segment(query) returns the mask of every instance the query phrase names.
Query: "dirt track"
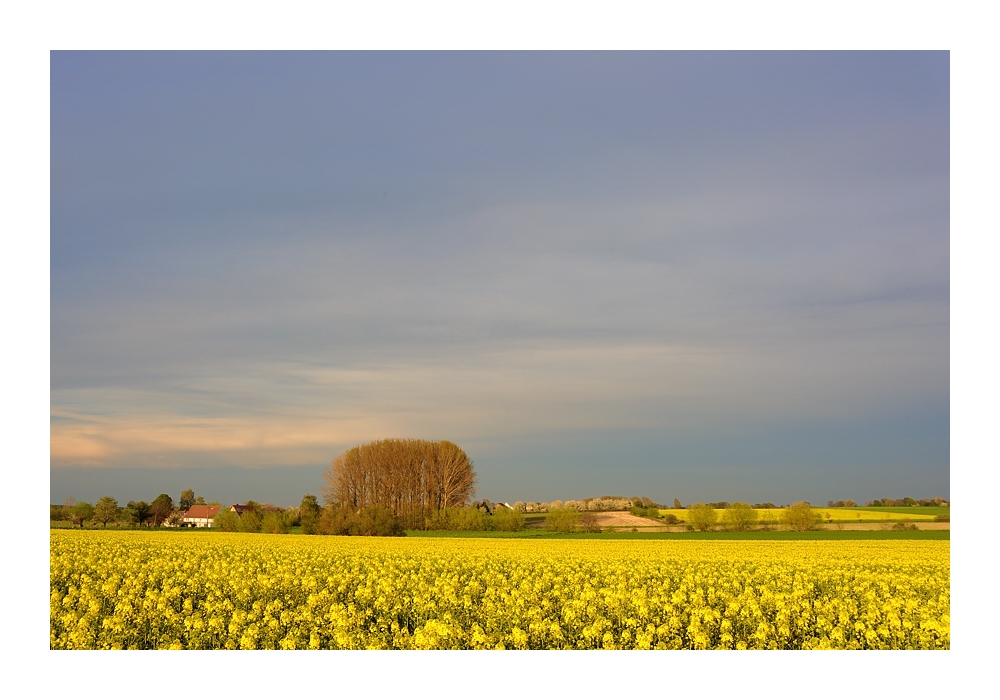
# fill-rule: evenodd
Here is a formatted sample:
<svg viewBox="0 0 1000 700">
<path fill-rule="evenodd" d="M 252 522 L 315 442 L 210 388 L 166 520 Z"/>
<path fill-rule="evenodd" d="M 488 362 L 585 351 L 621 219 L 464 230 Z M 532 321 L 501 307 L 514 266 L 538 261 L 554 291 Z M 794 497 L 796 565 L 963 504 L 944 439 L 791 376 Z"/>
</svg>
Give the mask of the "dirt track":
<svg viewBox="0 0 1000 700">
<path fill-rule="evenodd" d="M 662 527 L 662 523 L 657 522 L 649 519 L 639 517 L 627 512 L 597 512 L 592 514 L 597 518 L 597 523 L 602 527 Z"/>
</svg>

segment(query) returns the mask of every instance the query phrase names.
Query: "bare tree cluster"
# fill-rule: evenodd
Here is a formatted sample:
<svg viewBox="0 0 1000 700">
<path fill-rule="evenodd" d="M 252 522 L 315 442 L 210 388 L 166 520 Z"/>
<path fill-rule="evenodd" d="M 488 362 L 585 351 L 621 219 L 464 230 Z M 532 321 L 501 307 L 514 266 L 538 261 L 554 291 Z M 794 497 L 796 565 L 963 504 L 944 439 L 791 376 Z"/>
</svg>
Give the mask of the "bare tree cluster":
<svg viewBox="0 0 1000 700">
<path fill-rule="evenodd" d="M 475 491 L 476 478 L 472 462 L 460 447 L 449 441 L 429 441 L 413 439 L 385 439 L 351 448 L 338 456 L 324 472 L 325 481 L 324 496 L 328 504 L 337 504 L 356 511 L 373 506 L 384 507 L 397 516 L 422 521 L 425 514 L 465 504 Z"/>
</svg>

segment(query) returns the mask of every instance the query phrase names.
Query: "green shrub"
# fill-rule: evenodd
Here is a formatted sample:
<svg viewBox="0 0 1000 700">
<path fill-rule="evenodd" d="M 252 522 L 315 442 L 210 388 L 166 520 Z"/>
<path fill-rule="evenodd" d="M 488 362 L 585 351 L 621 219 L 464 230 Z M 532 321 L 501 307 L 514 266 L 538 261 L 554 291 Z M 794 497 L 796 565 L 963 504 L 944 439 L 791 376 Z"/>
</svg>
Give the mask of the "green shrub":
<svg viewBox="0 0 1000 700">
<path fill-rule="evenodd" d="M 350 526 L 348 534 L 364 536 L 403 536 L 405 532 L 400 519 L 393 514 L 391 510 L 380 506 L 371 506 L 361 510 Z"/>
<path fill-rule="evenodd" d="M 316 527 L 319 523 L 319 515 L 316 513 L 309 513 L 299 514 L 299 523 L 302 527 L 302 535 L 316 535 Z"/>
<path fill-rule="evenodd" d="M 548 511 L 545 520 L 545 524 L 548 529 L 558 532 L 575 532 L 580 516 L 580 512 L 574 509 L 561 508 Z"/>
<path fill-rule="evenodd" d="M 709 531 L 713 529 L 717 520 L 717 515 L 714 508 L 710 505 L 702 503 L 697 503 L 688 507 L 687 520 L 688 525 L 692 528 L 701 531 Z"/>
<path fill-rule="evenodd" d="M 519 531 L 524 525 L 524 517 L 520 512 L 500 506 L 496 508 L 492 517 L 492 523 L 495 530 L 507 532 Z"/>
<path fill-rule="evenodd" d="M 897 522 L 893 524 L 891 529 L 895 531 L 905 531 L 918 530 L 918 526 L 907 520 L 902 520 L 904 521 Z"/>
<path fill-rule="evenodd" d="M 371 506 L 358 511 L 354 511 L 348 507 L 337 504 L 332 504 L 323 508 L 316 529 L 317 533 L 325 535 L 382 536 L 401 536 L 405 535 L 402 521 L 388 509 L 380 506 Z"/>
<path fill-rule="evenodd" d="M 729 505 L 722 514 L 722 525 L 725 530 L 735 532 L 745 532 L 755 530 L 759 521 L 759 515 L 756 509 L 744 502 L 737 502 Z"/>
<path fill-rule="evenodd" d="M 633 506 L 629 512 L 633 515 L 639 517 L 655 519 L 659 519 L 660 515 L 658 507 L 651 507 Z"/>
<path fill-rule="evenodd" d="M 485 531 L 490 529 L 490 516 L 485 511 L 472 506 L 466 507 L 452 508 L 447 510 L 447 514 L 450 527 L 448 529 L 463 531 Z"/>
<path fill-rule="evenodd" d="M 788 529 L 792 531 L 807 531 L 816 529 L 821 520 L 821 516 L 813 510 L 809 503 L 802 502 L 797 502 L 784 509 L 781 516 L 782 523 Z"/>
<path fill-rule="evenodd" d="M 283 513 L 274 511 L 266 512 L 261 520 L 260 529 L 261 532 L 273 534 L 287 534 L 290 529 L 289 517 Z"/>
<path fill-rule="evenodd" d="M 934 522 L 950 522 L 950 515 L 946 514 L 940 514 L 934 517 Z"/>
<path fill-rule="evenodd" d="M 231 510 L 227 509 L 221 509 L 215 517 L 212 525 L 217 529 L 224 532 L 234 532 L 238 531 L 240 523 L 239 516 Z"/>
<path fill-rule="evenodd" d="M 428 530 L 455 531 L 485 531 L 493 528 L 493 517 L 487 515 L 485 511 L 473 506 L 465 506 L 443 509 L 433 512 L 424 519 L 424 528 Z"/>
<path fill-rule="evenodd" d="M 260 514 L 254 510 L 245 510 L 238 518 L 238 531 L 246 533 L 257 533 L 261 531 L 261 525 L 262 519 Z"/>
<path fill-rule="evenodd" d="M 318 522 L 316 526 L 316 533 L 324 535 L 349 535 L 350 525 L 354 515 L 347 507 L 337 504 L 331 504 L 322 508 Z"/>
<path fill-rule="evenodd" d="M 448 529 L 449 521 L 446 510 L 442 509 L 433 511 L 425 517 L 422 529 L 436 531 L 443 531 Z"/>
<path fill-rule="evenodd" d="M 299 509 L 299 519 L 303 534 L 316 534 L 319 519 L 321 511 L 315 496 L 311 494 L 306 494 L 302 500 Z"/>
</svg>

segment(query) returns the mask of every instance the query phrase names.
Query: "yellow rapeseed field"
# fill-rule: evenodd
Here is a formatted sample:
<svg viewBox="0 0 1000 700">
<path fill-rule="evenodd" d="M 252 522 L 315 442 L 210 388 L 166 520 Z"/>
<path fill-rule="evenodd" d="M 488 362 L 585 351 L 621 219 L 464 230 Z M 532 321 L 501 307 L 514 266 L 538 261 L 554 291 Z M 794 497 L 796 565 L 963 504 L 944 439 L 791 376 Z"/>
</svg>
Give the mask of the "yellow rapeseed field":
<svg viewBox="0 0 1000 700">
<path fill-rule="evenodd" d="M 949 541 L 688 541 L 378 538 L 202 533 L 55 531 L 50 533 L 50 647 L 56 649 L 172 648 L 209 649 L 451 649 L 653 649 L 760 648 L 949 649 Z"/>
</svg>

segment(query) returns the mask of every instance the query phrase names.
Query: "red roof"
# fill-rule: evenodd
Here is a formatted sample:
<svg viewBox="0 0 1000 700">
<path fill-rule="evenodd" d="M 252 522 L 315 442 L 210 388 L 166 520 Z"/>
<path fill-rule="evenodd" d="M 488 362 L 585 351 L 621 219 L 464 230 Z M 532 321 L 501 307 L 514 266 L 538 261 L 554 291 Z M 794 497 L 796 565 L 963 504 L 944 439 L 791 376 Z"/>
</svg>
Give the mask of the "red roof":
<svg viewBox="0 0 1000 700">
<path fill-rule="evenodd" d="M 199 518 L 214 519 L 222 507 L 219 505 L 209 506 L 203 505 L 192 505 L 185 514 L 184 518 Z"/>
</svg>

